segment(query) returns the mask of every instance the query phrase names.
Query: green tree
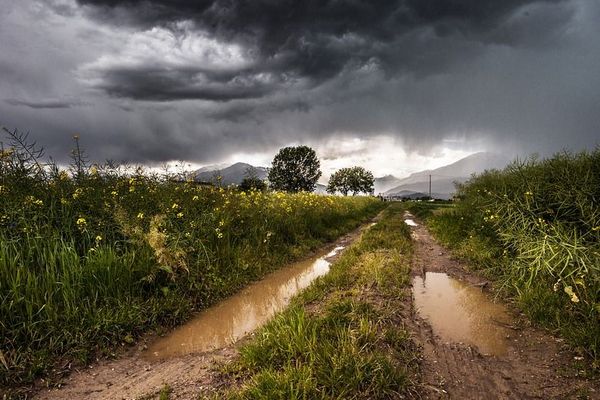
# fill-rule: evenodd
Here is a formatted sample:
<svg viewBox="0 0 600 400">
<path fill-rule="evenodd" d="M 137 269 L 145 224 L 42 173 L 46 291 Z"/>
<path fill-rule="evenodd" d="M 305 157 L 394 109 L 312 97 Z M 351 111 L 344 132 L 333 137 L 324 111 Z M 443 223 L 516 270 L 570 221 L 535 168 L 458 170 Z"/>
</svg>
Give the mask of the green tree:
<svg viewBox="0 0 600 400">
<path fill-rule="evenodd" d="M 244 177 L 240 183 L 239 188 L 244 191 L 248 191 L 253 190 L 262 191 L 266 189 L 266 185 L 265 181 L 259 178 L 256 171 L 255 167 L 249 167 L 245 172 Z"/>
<path fill-rule="evenodd" d="M 339 192 L 345 196 L 350 192 L 355 195 L 361 192 L 368 194 L 372 193 L 374 189 L 374 178 L 372 173 L 364 169 L 363 167 L 356 166 L 349 168 L 343 168 L 335 172 L 330 178 L 326 191 L 332 194 Z"/>
<path fill-rule="evenodd" d="M 312 148 L 305 146 L 299 146 L 295 147 L 287 147 L 280 149 L 278 153 L 273 160 L 271 169 L 269 170 L 268 179 L 272 189 L 279 190 L 290 192 L 309 191 L 313 191 L 317 181 L 321 175 L 320 164 L 315 152 Z"/>
</svg>

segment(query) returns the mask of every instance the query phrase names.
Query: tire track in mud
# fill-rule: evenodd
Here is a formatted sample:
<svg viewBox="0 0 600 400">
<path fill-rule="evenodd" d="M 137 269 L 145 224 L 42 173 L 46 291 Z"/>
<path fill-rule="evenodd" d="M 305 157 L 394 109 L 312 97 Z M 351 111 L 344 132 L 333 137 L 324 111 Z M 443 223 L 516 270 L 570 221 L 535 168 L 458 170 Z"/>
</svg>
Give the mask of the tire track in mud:
<svg viewBox="0 0 600 400">
<path fill-rule="evenodd" d="M 438 336 L 427 321 L 417 311 L 413 302 L 407 324 L 412 331 L 415 342 L 422 348 L 421 370 L 422 374 L 421 395 L 423 399 L 570 399 L 580 398 L 600 399 L 600 386 L 598 382 L 580 377 L 574 363 L 576 355 L 559 339 L 542 330 L 533 328 L 524 316 L 508 306 L 508 310 L 515 322 L 509 327 L 506 339 L 507 349 L 506 354 L 496 356 L 484 355 L 474 346 L 463 343 L 453 343 Z M 468 284 L 479 287 L 487 293 L 490 283 L 466 269 L 464 265 L 451 257 L 448 251 L 436 242 L 425 227 L 419 221 L 418 225 L 411 228 L 415 246 L 412 267 L 412 275 L 424 277 L 427 272 L 441 272 Z M 415 218 L 409 214 L 405 214 L 406 218 Z"/>
<path fill-rule="evenodd" d="M 165 384 L 169 385 L 170 390 L 169 399 L 197 399 L 201 393 L 212 393 L 227 383 L 220 380 L 219 366 L 233 362 L 239 355 L 238 349 L 252 333 L 237 342 L 213 351 L 192 353 L 159 360 L 150 360 L 143 356 L 147 347 L 145 341 L 150 343 L 156 340 L 155 335 L 150 335 L 135 347 L 113 360 L 100 360 L 87 367 L 83 367 L 70 373 L 60 386 L 49 389 L 40 387 L 44 384 L 39 383 L 33 398 L 39 400 L 85 399 L 90 400 L 113 399 L 156 399 Z M 361 232 L 379 220 L 380 216 L 375 216 L 371 221 L 308 256 L 307 259 L 315 257 L 321 251 L 328 252 L 338 247 L 346 248 L 360 236 Z M 340 255 L 343 250 L 333 255 L 325 255 L 325 261 L 334 262 Z M 268 274 L 262 279 L 270 279 Z"/>
</svg>

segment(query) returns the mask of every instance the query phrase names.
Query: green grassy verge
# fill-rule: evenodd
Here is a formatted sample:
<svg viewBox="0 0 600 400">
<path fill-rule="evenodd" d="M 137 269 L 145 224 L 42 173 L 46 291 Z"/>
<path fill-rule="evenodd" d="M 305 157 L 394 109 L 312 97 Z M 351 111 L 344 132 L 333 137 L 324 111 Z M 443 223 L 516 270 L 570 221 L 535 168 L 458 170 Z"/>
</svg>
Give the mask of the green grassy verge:
<svg viewBox="0 0 600 400">
<path fill-rule="evenodd" d="M 487 275 L 499 281 L 506 294 L 515 298 L 522 310 L 534 321 L 557 332 L 590 358 L 593 367 L 600 367 L 600 204 L 600 149 L 590 153 L 560 154 L 546 160 L 531 160 L 514 164 L 501 171 L 492 171 L 473 178 L 458 189 L 459 200 L 453 209 L 433 212 L 430 205 L 414 204 L 408 206 L 421 216 L 428 217 L 428 226 L 438 239 Z"/>
<path fill-rule="evenodd" d="M 174 326 L 188 318 L 193 311 L 204 308 L 234 292 L 249 282 L 356 227 L 382 209 L 383 204 L 374 198 L 344 198 L 303 193 L 289 194 L 205 187 L 149 175 L 138 170 L 126 174 L 108 167 L 81 171 L 73 176 L 61 171 L 42 173 L 26 163 L 21 163 L 19 153 L 3 151 L 0 155 L 0 387 L 16 387 L 30 382 L 38 376 L 56 377 L 72 361 L 85 363 L 98 354 L 110 354 L 122 344 L 132 343 L 151 328 Z"/>
<path fill-rule="evenodd" d="M 385 210 L 381 221 L 362 235 L 361 239 L 345 251 L 338 261 L 333 264 L 329 274 L 319 279 L 292 301 L 291 306 L 260 330 L 252 340 L 242 348 L 239 362 L 227 370 L 229 374 L 244 382 L 217 396 L 233 399 L 348 399 L 353 398 L 376 399 L 400 398 L 414 389 L 413 379 L 417 368 L 415 348 L 407 330 L 403 328 L 402 313 L 407 303 L 402 300 L 408 295 L 411 252 L 410 232 L 400 217 L 403 209 L 400 204 L 394 204 Z"/>
</svg>

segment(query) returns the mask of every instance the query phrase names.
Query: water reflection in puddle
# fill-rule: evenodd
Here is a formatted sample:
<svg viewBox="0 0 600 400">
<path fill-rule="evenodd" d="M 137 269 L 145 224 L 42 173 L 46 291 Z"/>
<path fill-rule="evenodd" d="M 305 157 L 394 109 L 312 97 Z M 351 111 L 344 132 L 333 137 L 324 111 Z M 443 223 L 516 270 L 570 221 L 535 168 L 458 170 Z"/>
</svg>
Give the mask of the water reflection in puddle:
<svg viewBox="0 0 600 400">
<path fill-rule="evenodd" d="M 286 307 L 289 302 L 290 298 L 306 287 L 316 278 L 326 274 L 329 270 L 330 263 L 327 258 L 332 257 L 345 247 L 340 246 L 325 254 L 321 254 L 307 260 L 296 263 L 281 269 L 269 275 L 262 280 L 247 287 L 237 294 L 202 312 L 195 318 L 166 336 L 155 341 L 144 353 L 144 357 L 148 359 L 162 359 L 197 352 L 209 351 L 220 348 L 233 343 L 265 323 L 277 312 Z"/>
<path fill-rule="evenodd" d="M 511 320 L 506 310 L 502 305 L 492 302 L 479 288 L 471 286 L 451 278 L 444 273 L 427 272 L 424 280 L 420 277 L 415 277 L 413 281 L 413 290 L 416 308 L 420 315 L 430 323 L 435 333 L 444 340 L 452 342 L 461 342 L 476 346 L 483 354 L 500 355 L 505 354 L 507 350 L 506 336 L 510 332 L 502 325 L 511 324 Z"/>
</svg>

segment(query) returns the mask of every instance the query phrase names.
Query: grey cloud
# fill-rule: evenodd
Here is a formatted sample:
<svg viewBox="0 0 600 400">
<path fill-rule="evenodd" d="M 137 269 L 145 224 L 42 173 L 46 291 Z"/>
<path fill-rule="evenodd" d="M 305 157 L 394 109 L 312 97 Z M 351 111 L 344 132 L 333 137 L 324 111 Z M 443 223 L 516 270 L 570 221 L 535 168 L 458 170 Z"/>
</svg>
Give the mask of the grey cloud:
<svg viewBox="0 0 600 400">
<path fill-rule="evenodd" d="M 598 141 L 600 125 L 600 24 L 600 4 L 595 0 L 533 1 L 397 1 L 277 2 L 213 0 L 200 3 L 184 1 L 59 1 L 54 13 L 30 14 L 25 2 L 11 5 L 15 12 L 0 15 L 0 94 L 0 118 L 3 125 L 28 130 L 53 156 L 68 158 L 73 133 L 80 132 L 83 145 L 94 160 L 110 159 L 154 163 L 180 158 L 203 163 L 218 162 L 232 153 L 275 152 L 277 148 L 292 143 L 318 144 L 333 138 L 390 135 L 406 145 L 406 151 L 434 152 L 444 138 L 460 137 L 467 143 L 478 141 L 500 151 L 542 152 L 594 146 Z M 189 57 L 191 49 L 180 43 L 198 33 L 225 46 L 236 45 L 244 61 L 204 65 L 202 57 Z M 172 33 L 174 45 L 148 46 L 147 41 L 127 47 L 129 37 L 152 34 L 152 28 Z M 52 99 L 62 99 L 65 92 L 88 106 L 61 108 L 33 108 Z M 36 20 L 36 31 L 24 28 Z M 31 0 L 41 8 L 48 2 Z"/>
<path fill-rule="evenodd" d="M 250 76 L 235 76 L 227 80 L 209 80 L 201 79 L 205 82 L 198 82 L 198 77 L 205 78 L 201 72 L 189 71 L 171 71 L 167 70 L 143 71 L 128 69 L 111 69 L 104 72 L 102 83 L 98 84 L 95 88 L 103 90 L 111 96 L 131 98 L 139 100 L 160 101 L 199 99 L 215 101 L 227 101 L 233 99 L 244 99 L 261 97 L 273 91 L 275 85 L 261 82 Z"/>
<path fill-rule="evenodd" d="M 136 24 L 145 29 L 162 25 L 177 34 L 177 22 L 192 20 L 197 29 L 207 31 L 223 42 L 240 44 L 256 57 L 252 72 L 272 75 L 282 82 L 286 76 L 305 80 L 309 87 L 318 86 L 348 68 L 358 68 L 376 59 L 390 77 L 406 71 L 422 75 L 434 70 L 441 70 L 456 57 L 469 56 L 468 52 L 444 50 L 433 55 L 429 47 L 446 38 L 458 37 L 464 42 L 478 41 L 515 42 L 515 36 L 495 31 L 516 10 L 533 3 L 548 3 L 552 0 L 512 0 L 508 1 L 476 0 L 449 1 L 431 0 L 361 1 L 276 1 L 241 1 L 219 0 L 192 2 L 177 0 L 79 0 L 91 15 L 105 22 Z M 145 100 L 203 99 L 217 101 L 261 97 L 285 86 L 239 85 L 235 80 L 208 87 L 195 87 L 188 65 L 168 67 L 150 74 L 138 67 L 125 71 L 119 66 L 106 67 L 97 71 L 100 82 L 93 85 L 114 96 Z M 248 79 L 247 72 L 242 69 L 234 71 L 238 79 Z M 562 21 L 549 21 L 550 30 Z"/>
<path fill-rule="evenodd" d="M 16 99 L 5 99 L 5 102 L 11 105 L 16 106 L 23 106 L 35 109 L 43 109 L 47 108 L 49 109 L 68 108 L 87 105 L 87 103 L 77 100 L 53 99 L 32 100 Z"/>
</svg>

